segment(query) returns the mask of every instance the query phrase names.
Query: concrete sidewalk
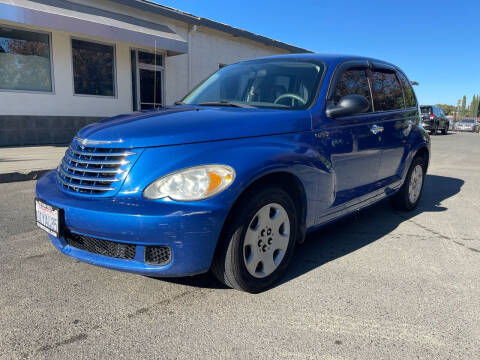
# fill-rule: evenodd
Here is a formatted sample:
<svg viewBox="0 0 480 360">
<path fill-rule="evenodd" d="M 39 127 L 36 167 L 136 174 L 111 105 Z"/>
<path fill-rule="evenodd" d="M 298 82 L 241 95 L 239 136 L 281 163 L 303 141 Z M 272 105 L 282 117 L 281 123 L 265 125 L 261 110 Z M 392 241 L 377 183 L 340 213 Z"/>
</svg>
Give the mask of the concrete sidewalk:
<svg viewBox="0 0 480 360">
<path fill-rule="evenodd" d="M 8 147 L 0 147 L 0 183 L 30 180 L 36 179 L 40 176 L 49 171 L 56 168 L 60 162 L 67 148 L 66 146 L 52 146 Z"/>
</svg>

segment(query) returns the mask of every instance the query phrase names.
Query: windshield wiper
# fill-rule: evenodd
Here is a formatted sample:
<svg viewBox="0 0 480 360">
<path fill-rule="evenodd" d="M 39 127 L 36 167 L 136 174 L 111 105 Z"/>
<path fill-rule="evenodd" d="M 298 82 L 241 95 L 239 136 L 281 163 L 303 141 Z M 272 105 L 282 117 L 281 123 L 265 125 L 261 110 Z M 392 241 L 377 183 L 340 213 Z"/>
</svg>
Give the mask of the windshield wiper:
<svg viewBox="0 0 480 360">
<path fill-rule="evenodd" d="M 185 104 L 181 101 L 178 101 L 174 102 L 174 105 L 181 105 Z"/>
<path fill-rule="evenodd" d="M 243 103 L 239 102 L 219 101 L 212 101 L 210 102 L 203 102 L 196 105 L 201 106 L 225 106 L 243 108 L 254 108 L 256 107 Z"/>
</svg>

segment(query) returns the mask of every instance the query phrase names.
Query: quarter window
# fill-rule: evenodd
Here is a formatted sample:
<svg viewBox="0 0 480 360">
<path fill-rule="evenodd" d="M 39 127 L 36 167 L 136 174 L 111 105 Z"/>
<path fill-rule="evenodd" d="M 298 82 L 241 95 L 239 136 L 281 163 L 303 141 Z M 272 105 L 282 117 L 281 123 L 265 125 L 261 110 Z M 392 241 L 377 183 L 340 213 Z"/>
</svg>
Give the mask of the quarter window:
<svg viewBox="0 0 480 360">
<path fill-rule="evenodd" d="M 52 82 L 50 52 L 50 38 L 48 34 L 27 31 L 5 27 L 0 27 L 0 89 L 10 90 L 52 92 Z"/>
<path fill-rule="evenodd" d="M 372 88 L 374 95 L 374 107 L 375 111 L 385 111 L 399 109 L 403 108 L 404 106 L 403 92 L 399 82 L 394 72 L 386 70 L 374 70 L 372 78 Z"/>
<path fill-rule="evenodd" d="M 398 76 L 403 88 L 404 93 L 405 107 L 408 108 L 415 107 L 417 106 L 414 92 L 412 87 L 410 83 L 406 77 L 402 73 L 398 72 Z"/>
<path fill-rule="evenodd" d="M 86 95 L 109 96 L 115 96 L 114 69 L 114 47 L 110 45 L 95 43 L 74 39 L 72 39 L 72 49 L 74 84 L 74 90 L 75 94 Z"/>
<path fill-rule="evenodd" d="M 370 89 L 366 69 L 362 68 L 351 68 L 342 73 L 342 74 L 337 81 L 334 92 L 333 96 L 333 100 L 334 104 L 338 104 L 339 100 L 343 97 L 347 95 L 355 94 L 364 96 L 369 102 L 371 104 L 371 98 Z M 371 112 L 371 106 L 370 104 L 370 108 L 367 112 Z"/>
</svg>

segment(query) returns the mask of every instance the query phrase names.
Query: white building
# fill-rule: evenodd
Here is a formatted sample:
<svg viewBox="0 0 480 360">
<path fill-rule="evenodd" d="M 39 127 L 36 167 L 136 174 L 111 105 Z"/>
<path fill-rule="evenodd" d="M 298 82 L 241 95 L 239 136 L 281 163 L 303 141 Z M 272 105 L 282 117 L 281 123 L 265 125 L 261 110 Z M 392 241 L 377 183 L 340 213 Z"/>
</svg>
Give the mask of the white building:
<svg viewBox="0 0 480 360">
<path fill-rule="evenodd" d="M 161 105 L 168 105 L 180 99 L 196 84 L 223 65 L 251 58 L 277 54 L 306 52 L 306 50 L 226 25 L 143 0 L 0 0 L 0 146 L 11 145 L 57 143 L 67 143 L 79 128 L 97 119 Z"/>
</svg>

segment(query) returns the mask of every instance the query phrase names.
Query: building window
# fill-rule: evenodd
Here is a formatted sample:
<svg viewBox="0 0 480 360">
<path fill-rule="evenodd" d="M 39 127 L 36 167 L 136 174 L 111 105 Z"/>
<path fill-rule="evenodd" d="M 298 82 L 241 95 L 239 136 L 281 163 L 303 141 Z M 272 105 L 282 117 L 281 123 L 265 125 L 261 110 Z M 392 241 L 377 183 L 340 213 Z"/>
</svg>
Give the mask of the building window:
<svg viewBox="0 0 480 360">
<path fill-rule="evenodd" d="M 72 53 L 73 65 L 74 87 L 74 93 L 80 95 L 108 96 L 115 97 L 115 64 L 115 53 L 114 46 L 75 39 L 72 39 Z"/>
<path fill-rule="evenodd" d="M 16 29 L 0 26 L 0 89 L 6 90 L 52 92 L 52 79 L 50 53 L 50 36 L 47 34 Z"/>
</svg>

